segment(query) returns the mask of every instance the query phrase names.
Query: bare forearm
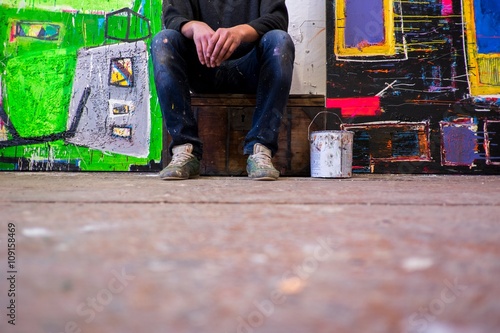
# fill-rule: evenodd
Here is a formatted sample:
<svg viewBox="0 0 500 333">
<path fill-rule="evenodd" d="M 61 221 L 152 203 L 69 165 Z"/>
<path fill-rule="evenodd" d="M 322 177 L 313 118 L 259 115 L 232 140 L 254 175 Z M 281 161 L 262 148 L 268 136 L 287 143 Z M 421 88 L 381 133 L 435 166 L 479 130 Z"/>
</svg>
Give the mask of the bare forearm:
<svg viewBox="0 0 500 333">
<path fill-rule="evenodd" d="M 202 22 L 194 21 L 189 21 L 182 26 L 181 31 L 181 32 L 186 38 L 193 39 L 194 32 L 194 28 L 196 24 L 200 23 Z"/>
<path fill-rule="evenodd" d="M 259 37 L 258 33 L 254 28 L 247 24 L 238 25 L 233 27 L 229 29 L 236 33 L 240 36 L 239 41 L 249 43 L 256 41 Z M 198 21 L 190 21 L 183 25 L 181 29 L 181 32 L 186 38 L 193 39 L 195 29 L 201 25 L 206 25 L 205 23 Z"/>
<path fill-rule="evenodd" d="M 243 25 L 238 25 L 232 28 L 233 29 L 234 29 L 240 34 L 241 38 L 241 42 L 250 43 L 255 41 L 259 38 L 259 34 L 257 32 L 254 28 L 247 24 L 241 24 Z"/>
</svg>

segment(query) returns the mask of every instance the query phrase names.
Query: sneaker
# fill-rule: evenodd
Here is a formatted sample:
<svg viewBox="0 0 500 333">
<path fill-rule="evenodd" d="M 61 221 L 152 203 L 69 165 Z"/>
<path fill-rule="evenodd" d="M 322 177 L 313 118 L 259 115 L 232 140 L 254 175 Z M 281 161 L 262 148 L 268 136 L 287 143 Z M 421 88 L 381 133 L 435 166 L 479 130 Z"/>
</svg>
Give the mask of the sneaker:
<svg viewBox="0 0 500 333">
<path fill-rule="evenodd" d="M 253 154 L 248 157 L 247 162 L 247 172 L 249 177 L 255 180 L 277 180 L 280 174 L 278 170 L 274 168 L 271 159 L 271 152 L 268 148 L 261 144 L 256 143 L 253 147 Z"/>
<path fill-rule="evenodd" d="M 192 154 L 193 148 L 192 144 L 186 144 L 182 145 L 176 146 L 172 149 L 173 154 L 171 162 L 159 173 L 159 177 L 164 180 L 180 180 L 198 177 L 199 176 L 200 164 L 199 160 Z"/>
</svg>

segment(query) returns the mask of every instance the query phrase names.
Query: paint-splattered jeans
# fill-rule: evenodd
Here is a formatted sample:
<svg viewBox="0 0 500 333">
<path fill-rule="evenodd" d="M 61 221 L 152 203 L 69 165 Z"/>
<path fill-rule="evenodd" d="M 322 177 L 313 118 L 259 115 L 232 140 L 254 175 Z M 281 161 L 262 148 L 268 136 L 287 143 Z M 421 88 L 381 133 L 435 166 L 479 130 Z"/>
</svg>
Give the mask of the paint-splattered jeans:
<svg viewBox="0 0 500 333">
<path fill-rule="evenodd" d="M 197 93 L 241 93 L 256 94 L 256 103 L 252 126 L 245 139 L 244 146 L 244 154 L 252 154 L 254 143 L 260 143 L 271 149 L 273 155 L 277 150 L 277 144 L 282 115 L 287 103 L 291 86 L 295 47 L 288 33 L 280 30 L 273 30 L 263 36 L 251 52 L 238 59 L 224 61 L 218 68 L 208 68 L 199 62 L 194 43 L 175 30 L 166 30 L 159 32 L 153 39 L 151 49 L 155 82 L 159 101 L 166 127 L 172 138 L 170 149 L 174 146 L 189 143 L 193 144 L 193 154 L 201 160 L 202 154 L 202 143 L 198 135 L 197 121 L 191 107 L 190 91 Z"/>
</svg>

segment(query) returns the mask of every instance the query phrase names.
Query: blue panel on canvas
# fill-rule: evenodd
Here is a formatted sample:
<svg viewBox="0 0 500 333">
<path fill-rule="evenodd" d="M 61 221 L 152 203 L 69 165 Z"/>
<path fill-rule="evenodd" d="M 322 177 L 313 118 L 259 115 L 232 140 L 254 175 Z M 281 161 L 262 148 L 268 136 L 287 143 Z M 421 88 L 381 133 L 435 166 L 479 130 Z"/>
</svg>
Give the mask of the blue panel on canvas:
<svg viewBox="0 0 500 333">
<path fill-rule="evenodd" d="M 370 45 L 381 44 L 385 42 L 384 14 L 383 7 L 383 0 L 371 0 L 359 1 L 345 0 L 346 4 L 345 13 L 346 17 L 345 36 L 345 47 L 356 47 L 361 44 L 368 44 Z"/>
<path fill-rule="evenodd" d="M 474 0 L 474 6 L 476 29 L 478 52 L 483 54 L 494 53 L 500 53 L 500 1 L 484 0 Z"/>
</svg>

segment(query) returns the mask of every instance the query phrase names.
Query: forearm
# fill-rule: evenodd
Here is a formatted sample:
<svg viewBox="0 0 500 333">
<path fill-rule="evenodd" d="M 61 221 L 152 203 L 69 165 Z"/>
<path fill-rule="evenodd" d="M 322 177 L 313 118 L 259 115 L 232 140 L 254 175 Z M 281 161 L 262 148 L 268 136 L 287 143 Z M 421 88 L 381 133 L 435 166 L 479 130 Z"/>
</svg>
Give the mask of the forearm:
<svg viewBox="0 0 500 333">
<path fill-rule="evenodd" d="M 255 41 L 259 38 L 259 34 L 254 28 L 247 24 L 238 25 L 228 29 L 230 29 L 239 36 L 239 41 L 247 43 L 251 43 Z M 195 31 L 198 28 L 202 25 L 206 26 L 206 24 L 202 22 L 198 21 L 190 21 L 186 23 L 181 27 L 181 32 L 186 38 L 193 39 Z"/>
<path fill-rule="evenodd" d="M 202 22 L 194 21 L 190 21 L 181 26 L 181 32 L 186 38 L 193 39 L 194 35 L 194 33 L 195 25 Z"/>
<path fill-rule="evenodd" d="M 238 25 L 232 28 L 233 29 L 241 36 L 239 41 L 246 43 L 251 43 L 255 41 L 260 37 L 258 33 L 254 28 L 247 24 L 241 24 L 243 25 Z"/>
</svg>

